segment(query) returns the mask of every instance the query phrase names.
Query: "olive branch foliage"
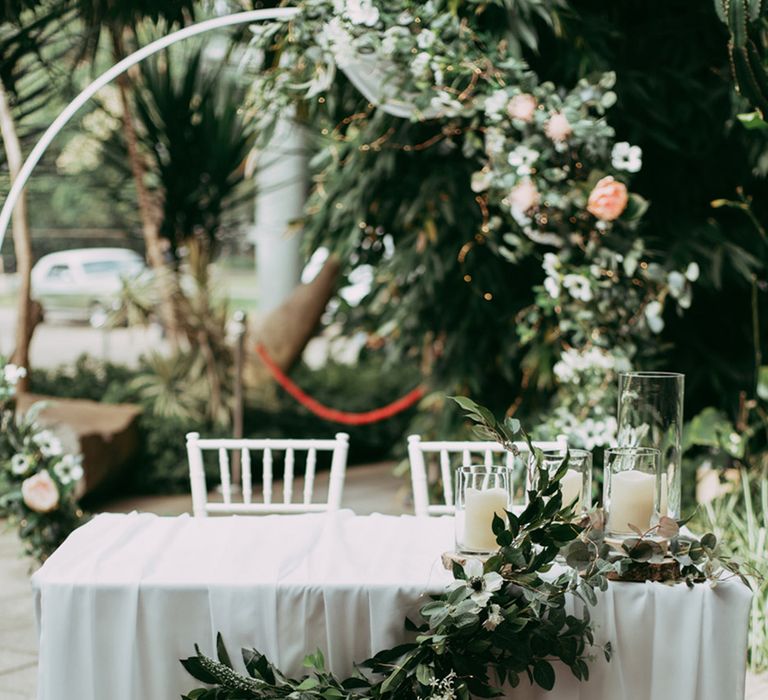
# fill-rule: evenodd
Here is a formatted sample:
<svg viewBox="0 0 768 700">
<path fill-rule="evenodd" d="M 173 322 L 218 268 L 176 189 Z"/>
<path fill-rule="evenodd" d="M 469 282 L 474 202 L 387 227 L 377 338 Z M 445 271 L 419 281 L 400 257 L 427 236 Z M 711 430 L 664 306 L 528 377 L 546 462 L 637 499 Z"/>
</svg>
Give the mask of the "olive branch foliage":
<svg viewBox="0 0 768 700">
<path fill-rule="evenodd" d="M 505 685 L 515 687 L 525 680 L 551 691 L 556 681 L 553 660 L 568 668 L 580 680 L 589 679 L 590 663 L 599 651 L 610 661 L 611 643 L 596 644 L 589 609 L 597 603 L 597 592 L 606 590 L 610 579 L 646 580 L 651 562 L 670 561 L 673 568 L 664 570 L 665 583 L 684 581 L 689 585 L 709 580 L 715 586 L 728 572 L 749 586 L 744 565 L 723 552 L 711 532 L 698 539 L 680 533 L 684 522 L 665 517 L 645 532 L 633 527 L 637 535 L 626 539 L 619 550 L 604 541 L 604 515 L 598 508 L 577 519 L 573 504 L 563 504 L 560 483 L 569 466 L 569 451 L 553 473 L 542 466 L 542 454 L 516 419 L 507 416 L 499 422 L 490 410 L 465 397 L 452 397 L 473 423 L 473 431 L 479 438 L 497 440 L 505 449 L 517 455 L 516 438 L 526 441 L 537 477 L 528 493 L 527 506 L 518 514 L 506 510 L 504 518 L 494 515 L 492 526 L 500 550 L 483 563 L 453 564 L 454 583 L 420 609 L 421 621 L 404 620 L 411 641 L 380 652 L 359 664 L 351 677 L 341 680 L 328 671 L 321 651 L 306 657 L 304 664 L 310 673 L 298 679 L 288 678 L 255 649 L 243 649 L 242 659 L 246 674 L 237 671 L 219 634 L 216 661 L 195 646 L 196 655 L 181 661 L 191 675 L 212 687 L 198 688 L 181 697 L 185 700 L 242 700 L 284 698 L 295 700 L 353 700 L 364 698 L 400 700 L 499 697 Z M 558 553 L 564 558 L 566 566 L 552 569 Z"/>
</svg>

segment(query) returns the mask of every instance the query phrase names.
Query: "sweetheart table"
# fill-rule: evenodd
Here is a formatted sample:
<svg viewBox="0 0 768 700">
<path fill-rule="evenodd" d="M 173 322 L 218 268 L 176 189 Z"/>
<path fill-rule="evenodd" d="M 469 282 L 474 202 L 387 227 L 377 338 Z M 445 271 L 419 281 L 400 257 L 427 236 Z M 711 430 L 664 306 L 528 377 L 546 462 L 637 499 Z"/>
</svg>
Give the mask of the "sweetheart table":
<svg viewBox="0 0 768 700">
<path fill-rule="evenodd" d="M 353 663 L 406 640 L 403 619 L 415 615 L 430 593 L 440 593 L 452 577 L 441 565 L 440 554 L 453 546 L 453 518 L 358 516 L 347 510 L 334 513 L 283 516 L 204 518 L 103 514 L 74 532 L 33 577 L 40 645 L 38 700 L 171 700 L 199 685 L 177 661 L 193 654 L 195 641 L 205 653 L 214 653 L 216 633 L 220 630 L 234 660 L 241 647 L 256 647 L 288 675 L 301 676 L 303 656 L 321 648 L 331 671 L 349 675 Z M 555 688 L 551 693 L 523 684 L 507 696 L 516 700 L 739 700 L 743 698 L 750 591 L 736 580 L 716 585 L 668 586 L 658 583 L 612 583 L 593 610 L 597 642 L 611 641 L 615 655 L 609 664 L 599 655 L 590 666 L 590 682 L 579 683 L 566 668 L 558 669 Z"/>
</svg>

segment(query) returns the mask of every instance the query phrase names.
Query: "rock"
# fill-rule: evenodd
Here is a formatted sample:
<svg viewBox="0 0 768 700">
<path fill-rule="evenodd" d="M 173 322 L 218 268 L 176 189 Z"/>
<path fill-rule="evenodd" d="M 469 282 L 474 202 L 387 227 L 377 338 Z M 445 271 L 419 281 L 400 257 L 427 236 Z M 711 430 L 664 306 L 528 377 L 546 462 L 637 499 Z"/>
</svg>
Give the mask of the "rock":
<svg viewBox="0 0 768 700">
<path fill-rule="evenodd" d="M 130 404 L 107 404 L 89 400 L 57 398 L 25 393 L 17 395 L 17 410 L 23 414 L 34 404 L 42 401 L 47 404 L 39 416 L 39 422 L 44 426 L 54 430 L 68 449 L 80 450 L 83 456 L 84 480 L 80 487 L 81 496 L 101 488 L 117 479 L 138 451 L 140 444 L 137 420 L 142 411 L 141 407 Z"/>
</svg>

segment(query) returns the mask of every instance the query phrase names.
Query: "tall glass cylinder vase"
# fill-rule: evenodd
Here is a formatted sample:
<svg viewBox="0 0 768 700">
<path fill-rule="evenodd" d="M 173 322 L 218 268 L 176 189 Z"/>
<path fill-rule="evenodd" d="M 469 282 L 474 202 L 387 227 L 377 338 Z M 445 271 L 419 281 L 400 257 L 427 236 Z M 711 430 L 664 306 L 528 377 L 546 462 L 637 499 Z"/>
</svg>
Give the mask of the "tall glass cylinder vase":
<svg viewBox="0 0 768 700">
<path fill-rule="evenodd" d="M 679 520 L 681 512 L 681 436 L 683 419 L 684 374 L 665 372 L 626 372 L 619 375 L 618 424 L 618 446 L 623 447 L 646 447 L 659 449 L 662 476 L 659 512 Z"/>
</svg>

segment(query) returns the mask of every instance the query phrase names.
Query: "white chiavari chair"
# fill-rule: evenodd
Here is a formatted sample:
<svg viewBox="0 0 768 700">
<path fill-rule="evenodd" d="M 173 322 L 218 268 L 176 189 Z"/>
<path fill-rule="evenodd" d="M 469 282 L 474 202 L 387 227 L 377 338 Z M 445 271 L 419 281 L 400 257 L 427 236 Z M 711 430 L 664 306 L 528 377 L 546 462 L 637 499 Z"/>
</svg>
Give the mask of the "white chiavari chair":
<svg viewBox="0 0 768 700">
<path fill-rule="evenodd" d="M 408 439 L 408 449 L 415 515 L 425 516 L 453 514 L 455 510 L 454 491 L 454 471 L 459 466 L 477 463 L 489 466 L 501 464 L 524 474 L 524 467 L 529 450 L 527 443 L 520 441 L 514 443 L 519 452 L 518 463 L 521 468 L 516 469 L 515 456 L 496 442 L 488 441 L 423 441 L 420 435 L 410 435 Z M 429 481 L 428 474 L 430 467 L 439 479 L 433 479 L 442 483 L 443 504 L 429 504 Z M 561 437 L 554 441 L 533 441 L 534 447 L 544 450 L 564 449 L 567 445 L 566 440 Z"/>
<path fill-rule="evenodd" d="M 195 432 L 186 435 L 194 516 L 203 517 L 213 514 L 284 514 L 331 511 L 340 509 L 344 484 L 349 441 L 347 433 L 337 433 L 334 439 L 205 439 Z M 318 453 L 332 452 L 327 501 L 313 502 L 315 478 Z M 213 452 L 217 454 L 222 496 L 222 502 L 209 502 L 204 463 L 204 452 Z M 298 463 L 297 456 L 305 454 L 302 494 L 294 494 L 294 476 Z M 274 467 L 278 453 L 283 453 L 282 493 L 274 493 L 273 485 L 275 481 Z M 240 489 L 233 489 L 231 455 L 234 451 L 240 454 Z M 253 481 L 254 469 L 260 469 L 262 477 L 262 500 L 255 503 Z M 260 453 L 260 458 L 253 459 L 253 453 Z M 234 492 L 239 490 L 242 496 L 238 498 Z"/>
</svg>

